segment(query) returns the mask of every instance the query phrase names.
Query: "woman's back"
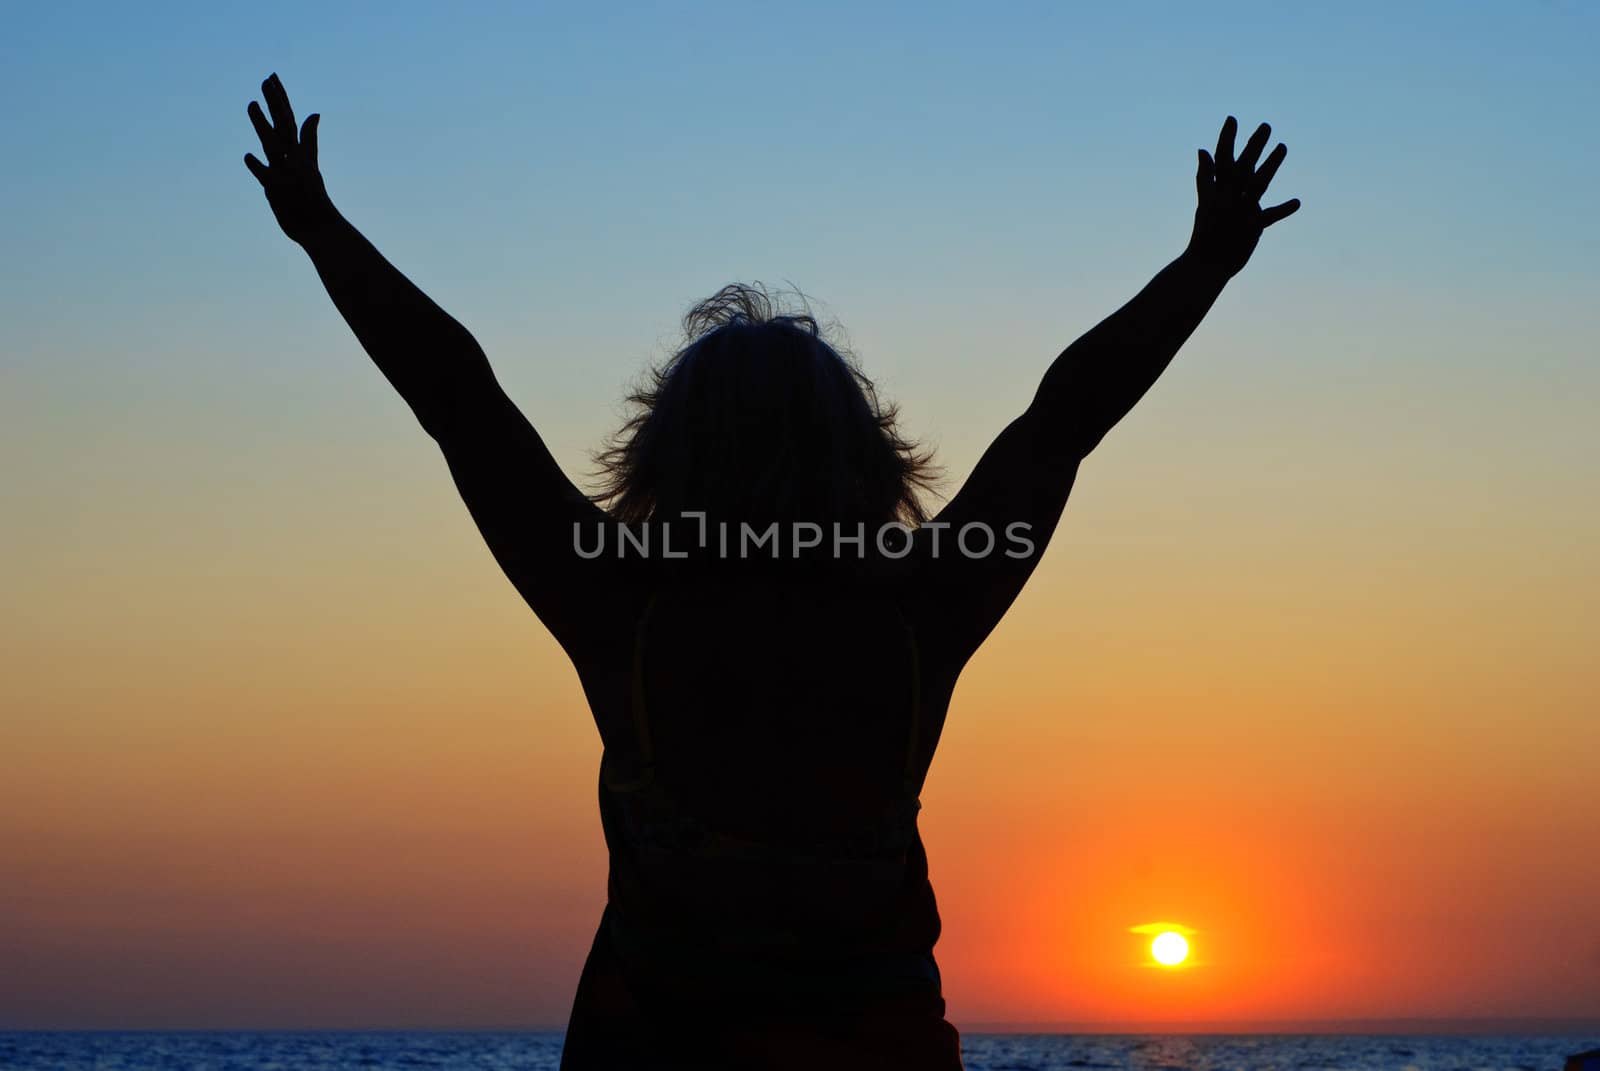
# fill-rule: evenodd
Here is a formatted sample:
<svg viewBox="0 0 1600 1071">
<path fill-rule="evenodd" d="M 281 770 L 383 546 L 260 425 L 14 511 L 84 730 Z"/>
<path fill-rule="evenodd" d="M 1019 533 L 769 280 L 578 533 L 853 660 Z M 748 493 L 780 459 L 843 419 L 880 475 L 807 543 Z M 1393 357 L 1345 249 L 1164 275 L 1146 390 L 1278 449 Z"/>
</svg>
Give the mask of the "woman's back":
<svg viewBox="0 0 1600 1071">
<path fill-rule="evenodd" d="M 574 1067 L 645 1060 L 624 1038 L 655 1038 L 658 1052 L 681 1048 L 670 1040 L 687 1023 L 733 1020 L 712 1048 L 724 1055 L 791 1034 L 790 1044 L 814 1037 L 819 1023 L 833 1022 L 840 1037 L 825 1061 L 887 1060 L 921 1044 L 944 1055 L 933 1066 L 957 1066 L 955 1033 L 944 1023 L 939 974 L 932 955 L 940 926 L 916 820 L 928 749 L 921 653 L 915 630 L 891 588 L 835 572 L 702 572 L 654 586 L 623 650 L 629 681 L 626 726 L 608 741 L 600 784 L 601 813 L 611 860 L 607 910 L 575 1004 L 568 1045 Z"/>
<path fill-rule="evenodd" d="M 889 594 L 813 573 L 800 577 L 702 574 L 652 591 L 629 644 L 628 729 L 609 740 L 602 769 L 601 801 L 613 872 L 611 901 L 619 928 L 637 936 L 685 942 L 734 960 L 763 960 L 770 968 L 806 964 L 824 970 L 869 957 L 930 955 L 938 925 L 915 824 L 926 753 L 919 644 L 908 619 Z M 739 986 L 751 989 L 748 969 Z"/>
<path fill-rule="evenodd" d="M 666 588 L 655 595 L 641 638 L 642 677 L 660 781 L 687 810 L 731 834 L 797 843 L 844 838 L 906 791 L 909 761 L 914 765 L 917 650 L 907 619 L 888 594 L 812 577 L 794 579 L 729 576 Z"/>
</svg>

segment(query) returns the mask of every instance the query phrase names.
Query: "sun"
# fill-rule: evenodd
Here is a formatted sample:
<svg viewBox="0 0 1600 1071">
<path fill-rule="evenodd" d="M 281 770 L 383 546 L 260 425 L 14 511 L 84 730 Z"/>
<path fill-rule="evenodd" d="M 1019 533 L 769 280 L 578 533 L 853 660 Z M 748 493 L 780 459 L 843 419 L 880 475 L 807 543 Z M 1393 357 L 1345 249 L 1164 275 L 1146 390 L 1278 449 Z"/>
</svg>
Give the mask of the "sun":
<svg viewBox="0 0 1600 1071">
<path fill-rule="evenodd" d="M 1182 934 L 1172 931 L 1166 931 L 1157 935 L 1153 940 L 1150 947 L 1152 957 L 1164 967 L 1175 967 L 1181 964 L 1187 959 L 1189 952 L 1189 943 Z"/>
<path fill-rule="evenodd" d="M 1165 969 L 1174 969 L 1195 965 L 1190 962 L 1191 948 L 1189 938 L 1201 932 L 1181 923 L 1170 921 L 1155 921 L 1129 927 L 1129 933 L 1150 939 L 1149 952 L 1155 966 Z"/>
</svg>

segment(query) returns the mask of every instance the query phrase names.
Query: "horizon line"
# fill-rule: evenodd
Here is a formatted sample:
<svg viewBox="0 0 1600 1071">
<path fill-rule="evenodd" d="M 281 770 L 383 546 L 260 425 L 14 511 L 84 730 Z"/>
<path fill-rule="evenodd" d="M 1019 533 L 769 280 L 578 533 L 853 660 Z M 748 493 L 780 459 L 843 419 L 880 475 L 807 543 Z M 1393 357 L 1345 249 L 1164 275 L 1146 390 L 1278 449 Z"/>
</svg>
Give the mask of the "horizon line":
<svg viewBox="0 0 1600 1071">
<path fill-rule="evenodd" d="M 960 1032 L 975 1034 L 1192 1035 L 1414 1035 L 1528 1034 L 1533 1035 L 1593 1034 L 1600 1038 L 1600 1017 L 1481 1016 L 1477 1017 L 1415 1017 L 1161 1021 L 1101 1020 L 988 1020 L 952 1021 Z M 504 1025 L 299 1027 L 293 1026 L 149 1027 L 25 1027 L 0 1024 L 0 1033 L 282 1033 L 290 1034 L 391 1033 L 564 1033 L 565 1025 Z"/>
</svg>

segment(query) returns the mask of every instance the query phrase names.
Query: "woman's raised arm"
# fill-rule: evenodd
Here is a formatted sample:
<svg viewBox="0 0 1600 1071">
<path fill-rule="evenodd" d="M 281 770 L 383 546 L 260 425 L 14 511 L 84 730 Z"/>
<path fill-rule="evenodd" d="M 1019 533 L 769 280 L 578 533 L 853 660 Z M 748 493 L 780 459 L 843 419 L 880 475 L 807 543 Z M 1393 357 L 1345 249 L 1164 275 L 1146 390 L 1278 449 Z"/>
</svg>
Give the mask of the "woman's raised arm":
<svg viewBox="0 0 1600 1071">
<path fill-rule="evenodd" d="M 963 488 L 935 520 L 926 544 L 943 535 L 941 563 L 933 568 L 940 605 L 947 608 L 954 650 L 964 659 L 986 637 L 1020 591 L 1053 534 L 1081 462 L 1153 385 L 1209 310 L 1230 278 L 1245 266 L 1265 228 L 1298 210 L 1298 199 L 1263 209 L 1259 202 L 1288 151 L 1281 144 L 1257 166 L 1272 131 L 1262 123 L 1235 160 L 1236 119 L 1229 117 L 1222 126 L 1214 157 L 1201 149 L 1196 179 L 1198 203 L 1189 246 L 1132 299 L 1065 349 L 1049 367 L 1028 409 L 1002 432 L 986 451 Z M 975 522 L 989 527 L 1000 541 L 994 553 L 969 560 L 952 537 Z M 1004 553 L 1006 529 L 1018 524 L 1015 556 Z"/>
<path fill-rule="evenodd" d="M 261 184 L 282 231 L 307 252 L 335 304 L 372 360 L 414 411 L 425 431 L 443 442 L 493 398 L 499 389 L 484 353 L 467 330 L 405 277 L 336 209 L 326 190 L 317 160 L 318 113 L 308 117 L 297 134 L 294 116 L 284 88 L 275 73 L 261 85 L 271 115 L 270 122 L 254 100 L 247 110 L 262 144 L 267 164 L 248 154 L 244 161 Z"/>
<path fill-rule="evenodd" d="M 605 516 L 562 472 L 540 437 L 498 384 L 484 353 L 470 333 L 397 270 L 337 211 L 328 195 L 317 163 L 319 114 L 312 114 L 298 130 L 285 90 L 275 73 L 261 85 L 271 118 L 253 100 L 247 109 L 267 161 L 246 154 L 245 163 L 261 184 L 282 231 L 308 253 L 334 303 L 369 356 L 412 409 L 424 430 L 440 444 L 461 494 L 496 559 L 522 595 L 571 654 L 610 607 L 605 586 L 612 580 L 603 561 L 586 561 L 575 554 L 574 525 L 597 525 Z"/>
<path fill-rule="evenodd" d="M 1222 127 L 1214 157 L 1199 149 L 1196 182 L 1198 199 L 1193 230 L 1187 248 L 1128 303 L 1079 339 L 1058 357 L 1045 376 L 1033 405 L 1059 439 L 1059 450 L 1085 457 L 1153 385 L 1217 299 L 1228 280 L 1245 266 L 1265 228 L 1295 212 L 1301 204 L 1295 198 L 1265 210 L 1259 202 L 1287 153 L 1282 143 L 1257 167 L 1272 131 L 1262 123 L 1235 160 L 1236 119 L 1229 117 Z"/>
</svg>

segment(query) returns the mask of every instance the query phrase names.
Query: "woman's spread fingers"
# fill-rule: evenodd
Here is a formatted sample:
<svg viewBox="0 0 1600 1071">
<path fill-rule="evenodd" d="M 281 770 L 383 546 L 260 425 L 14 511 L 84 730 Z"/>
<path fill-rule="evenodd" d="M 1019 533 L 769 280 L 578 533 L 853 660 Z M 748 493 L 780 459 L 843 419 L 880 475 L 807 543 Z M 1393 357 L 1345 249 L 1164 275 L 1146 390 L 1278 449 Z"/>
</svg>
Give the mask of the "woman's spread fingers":
<svg viewBox="0 0 1600 1071">
<path fill-rule="evenodd" d="M 247 113 L 261 143 L 264 152 L 269 159 L 281 154 L 280 140 L 276 132 L 264 115 L 259 104 L 252 100 L 247 109 Z"/>
<path fill-rule="evenodd" d="M 300 141 L 310 163 L 315 166 L 317 159 L 317 132 L 320 121 L 320 113 L 312 113 L 305 121 L 301 130 Z"/>
<path fill-rule="evenodd" d="M 289 100 L 278 76 L 274 73 L 263 83 L 262 91 L 275 127 L 279 130 L 287 142 L 292 142 L 297 128 Z"/>
<path fill-rule="evenodd" d="M 1299 209 L 1302 203 L 1297 199 L 1292 199 L 1263 211 L 1263 227 L 1267 227 L 1291 215 Z"/>
<path fill-rule="evenodd" d="M 1221 129 L 1214 156 L 1217 166 L 1221 169 L 1231 166 L 1233 162 L 1234 143 L 1237 126 L 1237 120 L 1232 116 L 1228 116 Z"/>
<path fill-rule="evenodd" d="M 1258 199 L 1265 192 L 1285 158 L 1287 153 L 1286 145 L 1280 143 L 1269 155 L 1255 175 L 1252 182 L 1253 193 Z"/>
<path fill-rule="evenodd" d="M 1253 171 L 1262 151 L 1265 147 L 1270 137 L 1271 132 L 1269 124 L 1261 123 L 1247 142 L 1238 159 L 1238 163 L 1242 171 L 1247 174 Z"/>
</svg>

